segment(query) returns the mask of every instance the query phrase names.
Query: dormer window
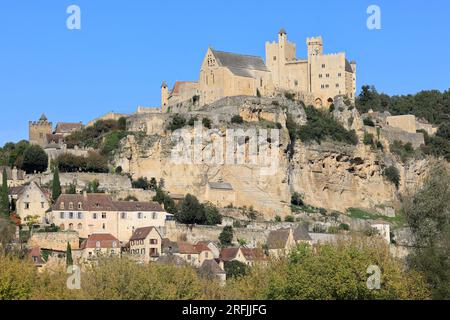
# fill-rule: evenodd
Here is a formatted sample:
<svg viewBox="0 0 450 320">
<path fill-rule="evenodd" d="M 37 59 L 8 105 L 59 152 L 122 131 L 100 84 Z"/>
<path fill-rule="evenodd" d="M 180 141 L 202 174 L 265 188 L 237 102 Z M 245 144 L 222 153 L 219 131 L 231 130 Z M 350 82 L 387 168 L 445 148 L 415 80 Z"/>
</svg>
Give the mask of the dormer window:
<svg viewBox="0 0 450 320">
<path fill-rule="evenodd" d="M 65 208 L 64 203 L 65 202 L 61 202 L 60 205 L 60 209 L 64 209 Z"/>
<path fill-rule="evenodd" d="M 73 209 L 73 204 L 71 201 L 69 204 L 69 209 Z"/>
<path fill-rule="evenodd" d="M 100 248 L 101 246 L 101 245 L 100 241 L 96 241 L 96 248 Z"/>
<path fill-rule="evenodd" d="M 78 209 L 81 210 L 82 208 L 82 204 L 80 201 L 78 204 Z"/>
<path fill-rule="evenodd" d="M 116 248 L 117 244 L 116 241 L 113 241 L 112 243 L 112 247 L 115 248 Z"/>
</svg>

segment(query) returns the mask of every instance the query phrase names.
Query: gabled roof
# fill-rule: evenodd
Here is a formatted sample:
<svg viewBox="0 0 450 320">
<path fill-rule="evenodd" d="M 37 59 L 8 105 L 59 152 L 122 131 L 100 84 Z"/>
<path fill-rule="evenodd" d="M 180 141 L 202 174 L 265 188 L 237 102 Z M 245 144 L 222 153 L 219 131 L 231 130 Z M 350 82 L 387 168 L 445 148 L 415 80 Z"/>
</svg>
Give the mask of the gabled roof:
<svg viewBox="0 0 450 320">
<path fill-rule="evenodd" d="M 148 202 L 126 201 L 114 201 L 114 204 L 118 211 L 138 212 L 141 211 L 156 211 L 163 212 L 164 210 L 161 205 L 157 202 Z"/>
<path fill-rule="evenodd" d="M 244 55 L 227 52 L 219 51 L 211 49 L 211 51 L 215 57 L 218 64 L 229 69 L 232 73 L 239 76 L 248 77 L 254 77 L 250 71 L 255 70 L 269 72 L 262 58 L 258 56 Z"/>
<path fill-rule="evenodd" d="M 130 239 L 130 241 L 138 240 L 142 240 L 147 238 L 147 237 L 153 229 L 155 229 L 159 235 L 161 237 L 158 231 L 155 227 L 143 227 L 141 228 L 137 228 L 133 233 Z"/>
<path fill-rule="evenodd" d="M 270 250 L 271 249 L 281 249 L 285 248 L 291 229 L 287 228 L 286 229 L 282 229 L 274 230 L 270 232 L 267 240 L 267 244 Z"/>
<path fill-rule="evenodd" d="M 211 250 L 206 243 L 200 242 L 198 242 L 198 243 L 194 245 L 194 247 L 197 253 L 202 253 L 200 252 L 207 251 L 212 252 Z"/>
<path fill-rule="evenodd" d="M 303 225 L 300 225 L 296 227 L 293 232 L 293 236 L 295 241 L 311 241 L 312 239 L 309 234 L 308 231 L 307 227 Z"/>
<path fill-rule="evenodd" d="M 178 253 L 183 254 L 197 254 L 199 253 L 196 249 L 194 245 L 186 242 L 179 242 L 177 243 L 178 247 Z"/>
<path fill-rule="evenodd" d="M 61 134 L 64 133 L 69 133 L 75 130 L 80 130 L 83 128 L 83 124 L 81 122 L 79 123 L 74 123 L 58 122 L 56 126 L 55 133 Z"/>
<path fill-rule="evenodd" d="M 220 253 L 219 258 L 220 260 L 225 261 L 231 261 L 236 258 L 240 248 L 238 247 L 234 247 L 230 248 L 223 248 Z"/>
<path fill-rule="evenodd" d="M 118 239 L 112 235 L 108 233 L 94 233 L 89 236 L 87 240 L 83 241 L 83 242 L 80 247 L 80 249 L 91 248 L 118 248 L 120 243 Z"/>
<path fill-rule="evenodd" d="M 182 87 L 186 85 L 193 84 L 197 84 L 197 82 L 193 81 L 176 81 L 173 88 L 171 92 L 172 96 L 174 93 L 175 95 L 179 93 L 181 88 Z"/>
<path fill-rule="evenodd" d="M 258 248 L 246 248 L 242 247 L 241 250 L 242 254 L 244 255 L 247 260 L 252 261 L 260 261 L 267 260 L 267 258 L 262 249 Z"/>
<path fill-rule="evenodd" d="M 205 260 L 202 264 L 200 268 L 200 271 L 210 273 L 217 275 L 222 274 L 226 274 L 226 273 L 219 265 L 215 260 L 211 259 L 207 260 Z"/>
</svg>

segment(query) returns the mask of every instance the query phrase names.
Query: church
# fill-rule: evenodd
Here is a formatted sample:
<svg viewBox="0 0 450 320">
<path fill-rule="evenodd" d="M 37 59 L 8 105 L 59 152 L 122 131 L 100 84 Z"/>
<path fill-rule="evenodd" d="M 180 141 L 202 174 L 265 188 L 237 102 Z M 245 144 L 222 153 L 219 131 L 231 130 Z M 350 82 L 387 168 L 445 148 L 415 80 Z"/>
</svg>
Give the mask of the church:
<svg viewBox="0 0 450 320">
<path fill-rule="evenodd" d="M 329 54 L 324 54 L 322 37 L 307 38 L 307 59 L 297 59 L 296 44 L 288 41 L 286 30 L 281 29 L 278 34 L 278 42 L 266 42 L 265 47 L 266 57 L 265 62 L 262 57 L 218 51 L 212 48 L 208 48 L 200 69 L 199 81 L 177 81 L 171 91 L 164 81 L 161 88 L 161 106 L 162 112 L 169 112 L 171 106 L 188 101 L 194 101 L 200 106 L 209 104 L 224 97 L 242 95 L 271 97 L 281 92 L 289 92 L 297 97 L 308 97 L 308 101 L 318 107 L 330 105 L 338 94 L 345 96 L 354 102 L 356 91 L 356 61 L 349 62 L 344 52 Z"/>
</svg>

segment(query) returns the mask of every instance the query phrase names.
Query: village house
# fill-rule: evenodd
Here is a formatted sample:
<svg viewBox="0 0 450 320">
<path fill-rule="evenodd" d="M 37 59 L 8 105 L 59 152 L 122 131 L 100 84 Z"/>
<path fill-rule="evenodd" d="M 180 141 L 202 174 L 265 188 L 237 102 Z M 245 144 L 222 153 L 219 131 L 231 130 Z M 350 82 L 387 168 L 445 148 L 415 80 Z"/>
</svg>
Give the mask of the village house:
<svg viewBox="0 0 450 320">
<path fill-rule="evenodd" d="M 107 256 L 120 255 L 121 251 L 120 243 L 118 239 L 112 235 L 108 233 L 95 233 L 90 235 L 87 239 L 83 241 L 80 247 L 80 259 L 83 261 L 90 260 L 97 257 L 102 256 Z"/>
<path fill-rule="evenodd" d="M 83 129 L 83 125 L 82 122 L 74 123 L 58 122 L 55 128 L 55 129 L 54 133 L 60 135 L 64 138 L 76 131 L 82 130 Z"/>
<path fill-rule="evenodd" d="M 4 169 L 6 172 L 7 182 L 7 186 L 10 187 L 14 187 L 18 186 L 23 185 L 25 181 L 26 173 L 22 170 L 20 170 L 15 167 L 12 168 L 8 166 L 0 166 L 0 182 L 4 181 L 3 180 L 3 173 Z"/>
<path fill-rule="evenodd" d="M 42 258 L 41 249 L 37 246 L 33 247 L 28 250 L 28 257 L 31 262 L 39 269 L 42 268 L 45 263 L 44 259 Z"/>
<path fill-rule="evenodd" d="M 162 242 L 162 251 L 164 255 L 172 255 L 177 256 L 181 258 L 189 264 L 198 267 L 202 265 L 205 260 L 214 259 L 214 255 L 212 251 L 205 242 L 200 242 L 194 245 L 189 243 L 180 241 L 176 242 L 171 241 L 165 238 Z"/>
<path fill-rule="evenodd" d="M 233 247 L 231 248 L 225 248 L 221 250 L 219 258 L 223 269 L 223 264 L 229 262 L 234 261 L 238 261 L 250 267 L 259 262 L 264 262 L 268 260 L 262 249 L 258 248 Z"/>
<path fill-rule="evenodd" d="M 47 212 L 50 208 L 50 192 L 41 187 L 37 182 L 33 181 L 25 185 L 9 188 L 9 196 L 13 211 L 19 216 L 23 224 L 28 221 L 32 220 L 37 223 L 44 224 L 48 223 Z"/>
<path fill-rule="evenodd" d="M 278 257 L 289 254 L 292 249 L 299 244 L 303 243 L 312 244 L 312 239 L 310 236 L 306 227 L 302 225 L 298 225 L 295 229 L 289 228 L 285 228 L 274 230 L 270 232 L 267 240 L 267 244 L 269 255 L 274 257 Z"/>
<path fill-rule="evenodd" d="M 219 280 L 219 282 L 222 286 L 225 285 L 227 277 L 226 273 L 219 263 L 217 263 L 214 259 L 204 260 L 203 262 L 199 268 L 199 272 L 202 276 L 210 278 L 215 278 Z"/>
<path fill-rule="evenodd" d="M 157 260 L 160 256 L 162 252 L 162 239 L 161 235 L 158 230 L 154 227 L 143 227 L 141 228 L 137 228 L 133 233 L 128 244 L 129 248 L 129 254 L 138 261 L 148 263 L 149 261 L 153 261 Z"/>
<path fill-rule="evenodd" d="M 59 197 L 53 206 L 50 221 L 63 230 L 76 230 L 81 238 L 86 238 L 90 235 L 97 232 L 104 232 L 112 234 L 124 243 L 128 242 L 135 229 L 139 228 L 152 226 L 157 228 L 164 227 L 166 220 L 171 219 L 173 215 L 166 213 L 158 202 L 117 201 L 113 201 L 110 195 L 106 194 L 90 194 L 86 192 L 82 194 L 64 194 Z"/>
</svg>

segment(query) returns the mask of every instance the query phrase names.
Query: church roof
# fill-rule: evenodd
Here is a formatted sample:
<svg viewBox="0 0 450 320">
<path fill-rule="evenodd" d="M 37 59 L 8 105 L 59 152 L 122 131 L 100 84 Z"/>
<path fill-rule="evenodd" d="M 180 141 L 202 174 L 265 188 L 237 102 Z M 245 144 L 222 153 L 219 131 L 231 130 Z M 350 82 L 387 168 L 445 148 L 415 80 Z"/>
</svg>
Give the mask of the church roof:
<svg viewBox="0 0 450 320">
<path fill-rule="evenodd" d="M 227 68 L 234 74 L 239 76 L 248 77 L 253 77 L 250 71 L 255 70 L 269 72 L 262 58 L 258 56 L 244 55 L 226 52 L 218 51 L 211 49 L 218 63 L 222 66 Z"/>
</svg>

